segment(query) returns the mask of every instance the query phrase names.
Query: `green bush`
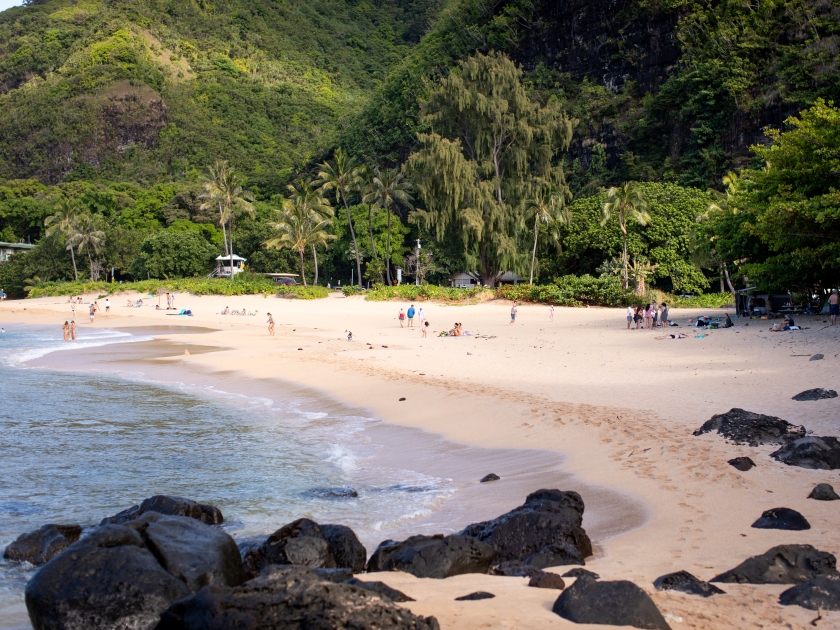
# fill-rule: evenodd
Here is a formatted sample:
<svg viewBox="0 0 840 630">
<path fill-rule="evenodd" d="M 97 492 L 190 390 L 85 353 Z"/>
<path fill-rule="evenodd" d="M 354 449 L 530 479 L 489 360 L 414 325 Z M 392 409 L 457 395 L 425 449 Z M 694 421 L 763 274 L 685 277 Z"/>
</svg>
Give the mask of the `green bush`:
<svg viewBox="0 0 840 630">
<path fill-rule="evenodd" d="M 623 289 L 621 282 L 617 277 L 598 278 L 588 275 L 578 276 L 568 275 L 556 280 L 554 284 L 546 285 L 504 285 L 496 290 L 496 298 L 569 306 L 625 306 L 637 299 L 631 291 Z"/>
<path fill-rule="evenodd" d="M 728 305 L 733 305 L 734 301 L 731 293 L 712 293 L 710 294 L 703 294 L 686 298 L 671 296 L 666 301 L 672 308 L 722 308 Z"/>
<path fill-rule="evenodd" d="M 346 285 L 342 287 L 341 292 L 346 296 L 351 296 L 365 294 L 366 290 L 355 285 Z"/>
<path fill-rule="evenodd" d="M 435 285 L 425 284 L 420 286 L 410 285 L 389 286 L 379 285 L 368 291 L 366 299 L 370 301 L 382 301 L 395 300 L 420 302 L 431 300 L 450 302 L 457 302 L 476 301 L 490 298 L 494 295 L 492 290 L 482 288 L 468 289 L 441 287 Z"/>
</svg>

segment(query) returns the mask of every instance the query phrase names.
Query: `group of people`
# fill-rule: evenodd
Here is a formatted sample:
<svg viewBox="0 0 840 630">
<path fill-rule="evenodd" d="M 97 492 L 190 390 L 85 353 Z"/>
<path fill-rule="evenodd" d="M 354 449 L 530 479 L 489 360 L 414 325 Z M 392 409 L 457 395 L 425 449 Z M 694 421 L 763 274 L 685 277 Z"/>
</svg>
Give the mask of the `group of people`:
<svg viewBox="0 0 840 630">
<path fill-rule="evenodd" d="M 406 312 L 401 308 L 398 315 L 398 318 L 401 328 L 406 327 L 406 319 L 407 321 L 407 327 L 413 327 L 413 325 L 415 314 L 419 320 L 420 325 L 423 329 L 423 336 L 425 336 L 425 326 L 424 324 L 426 319 L 423 307 L 416 311 L 414 304 L 412 304 Z"/>
<path fill-rule="evenodd" d="M 670 325 L 669 320 L 669 309 L 666 303 L 658 304 L 655 302 L 643 306 L 628 306 L 626 314 L 627 325 L 627 329 L 631 329 L 634 324 L 636 329 L 644 328 L 649 329 L 657 327 L 666 327 Z"/>
<path fill-rule="evenodd" d="M 220 313 L 221 315 L 244 316 L 250 315 L 251 316 L 256 316 L 258 312 L 254 311 L 249 314 L 246 308 L 244 308 L 240 311 L 236 310 L 231 311 L 227 305 L 224 310 Z"/>
<path fill-rule="evenodd" d="M 64 340 L 66 342 L 72 341 L 76 341 L 77 337 L 77 332 L 75 320 L 68 321 L 65 322 L 62 328 Z"/>
</svg>

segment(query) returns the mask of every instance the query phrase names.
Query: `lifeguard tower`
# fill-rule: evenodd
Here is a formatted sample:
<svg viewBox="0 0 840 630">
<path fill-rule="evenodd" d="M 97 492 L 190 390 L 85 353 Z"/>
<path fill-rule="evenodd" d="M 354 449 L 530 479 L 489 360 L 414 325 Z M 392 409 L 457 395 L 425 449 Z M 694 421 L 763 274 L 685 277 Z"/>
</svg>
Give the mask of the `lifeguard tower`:
<svg viewBox="0 0 840 630">
<path fill-rule="evenodd" d="M 221 277 L 230 277 L 244 271 L 243 265 L 248 260 L 235 254 L 231 255 L 223 255 L 216 258 L 217 264 L 217 270 L 210 276 Z"/>
</svg>

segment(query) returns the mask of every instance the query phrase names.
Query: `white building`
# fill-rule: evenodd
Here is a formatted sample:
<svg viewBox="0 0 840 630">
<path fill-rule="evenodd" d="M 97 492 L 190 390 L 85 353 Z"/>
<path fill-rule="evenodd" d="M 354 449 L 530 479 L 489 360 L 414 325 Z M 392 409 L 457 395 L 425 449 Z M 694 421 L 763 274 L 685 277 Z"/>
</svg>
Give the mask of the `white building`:
<svg viewBox="0 0 840 630">
<path fill-rule="evenodd" d="M 244 271 L 243 264 L 248 260 L 237 255 L 233 254 L 234 255 L 220 256 L 216 258 L 217 264 L 217 269 L 214 275 L 221 277 L 230 277 L 231 273 L 235 275 L 240 272 Z"/>
</svg>

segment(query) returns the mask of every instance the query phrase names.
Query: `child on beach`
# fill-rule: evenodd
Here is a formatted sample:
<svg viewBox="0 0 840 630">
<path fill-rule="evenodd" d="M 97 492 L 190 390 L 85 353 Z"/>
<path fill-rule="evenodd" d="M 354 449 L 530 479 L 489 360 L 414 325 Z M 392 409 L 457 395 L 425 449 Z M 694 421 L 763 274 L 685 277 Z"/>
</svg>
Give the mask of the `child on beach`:
<svg viewBox="0 0 840 630">
<path fill-rule="evenodd" d="M 422 326 L 421 333 L 422 331 L 422 338 L 426 338 L 429 325 L 429 321 L 425 321 Z"/>
<path fill-rule="evenodd" d="M 275 324 L 272 316 L 271 313 L 268 313 L 268 318 L 267 322 L 268 326 L 268 331 L 271 337 L 274 335 L 274 330 Z"/>
<path fill-rule="evenodd" d="M 517 301 L 514 301 L 511 310 L 510 315 L 511 319 L 510 320 L 510 325 L 515 324 L 515 321 L 517 313 Z"/>
<path fill-rule="evenodd" d="M 398 319 L 399 319 L 400 327 L 403 328 L 404 326 L 405 317 L 405 313 L 403 309 L 401 308 L 399 312 Z"/>
<path fill-rule="evenodd" d="M 418 318 L 421 326 L 423 326 L 426 318 L 425 315 L 422 305 L 419 309 L 418 314 Z"/>
<path fill-rule="evenodd" d="M 631 325 L 633 321 L 634 317 L 634 312 L 632 306 L 628 306 L 627 309 L 626 315 L 627 325 L 627 330 L 631 329 Z"/>
</svg>

